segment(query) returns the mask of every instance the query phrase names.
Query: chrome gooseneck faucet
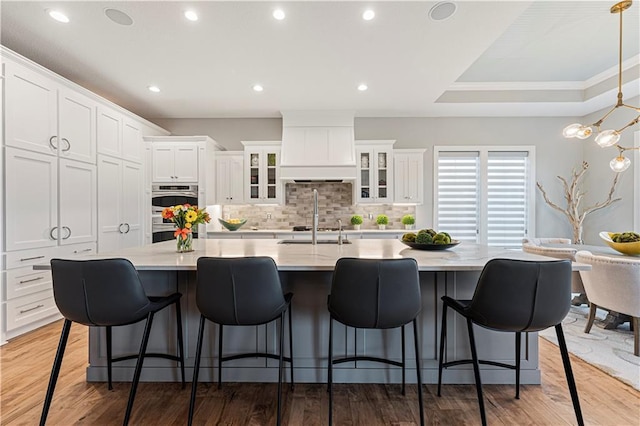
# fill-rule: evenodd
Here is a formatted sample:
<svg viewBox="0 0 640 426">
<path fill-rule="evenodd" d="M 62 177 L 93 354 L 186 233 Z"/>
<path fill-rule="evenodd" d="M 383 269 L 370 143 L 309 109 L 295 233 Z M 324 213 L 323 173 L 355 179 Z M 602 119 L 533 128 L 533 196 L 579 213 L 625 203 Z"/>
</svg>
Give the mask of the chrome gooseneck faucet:
<svg viewBox="0 0 640 426">
<path fill-rule="evenodd" d="M 317 244 L 317 240 L 318 218 L 318 193 L 317 189 L 313 189 L 313 193 L 314 203 L 313 210 L 312 237 L 312 244 L 315 245 Z"/>
<path fill-rule="evenodd" d="M 342 223 L 341 219 L 338 219 L 338 240 L 337 244 L 342 246 L 343 242 L 342 227 Z"/>
</svg>

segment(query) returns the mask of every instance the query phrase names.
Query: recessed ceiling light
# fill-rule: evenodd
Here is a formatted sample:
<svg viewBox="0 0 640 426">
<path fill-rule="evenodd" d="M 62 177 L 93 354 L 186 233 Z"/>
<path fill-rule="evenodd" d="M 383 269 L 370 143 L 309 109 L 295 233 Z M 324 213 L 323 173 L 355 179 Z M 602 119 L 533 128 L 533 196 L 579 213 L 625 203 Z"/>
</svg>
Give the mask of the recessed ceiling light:
<svg viewBox="0 0 640 426">
<path fill-rule="evenodd" d="M 262 88 L 264 87 L 258 84 L 256 84 L 253 86 L 253 90 L 257 92 L 261 92 L 265 89 Z"/>
<path fill-rule="evenodd" d="M 155 93 L 159 93 L 160 92 L 160 88 L 158 86 L 152 85 L 150 86 L 148 86 L 148 90 Z"/>
<path fill-rule="evenodd" d="M 374 11 L 369 9 L 364 12 L 362 16 L 363 19 L 368 21 L 373 19 L 375 17 L 375 13 Z"/>
<path fill-rule="evenodd" d="M 185 18 L 191 21 L 196 21 L 198 20 L 198 16 L 196 12 L 192 10 L 188 10 L 184 12 L 184 14 Z"/>
<path fill-rule="evenodd" d="M 46 10 L 50 17 L 57 21 L 62 23 L 66 23 L 70 22 L 69 18 L 62 12 L 57 10 L 48 9 Z"/>
<path fill-rule="evenodd" d="M 429 12 L 429 16 L 432 20 L 439 21 L 445 20 L 451 17 L 455 12 L 457 8 L 456 4 L 452 2 L 440 2 L 435 5 L 431 8 Z"/>
<path fill-rule="evenodd" d="M 358 90 L 361 91 L 365 91 L 369 88 L 368 87 L 367 85 L 363 83 L 358 86 Z"/>
<path fill-rule="evenodd" d="M 105 8 L 104 11 L 105 15 L 112 21 L 117 24 L 125 26 L 129 26 L 133 24 L 133 19 L 128 15 L 124 12 L 120 10 L 112 8 Z"/>
<path fill-rule="evenodd" d="M 273 11 L 273 17 L 278 20 L 283 20 L 285 17 L 286 16 L 284 11 L 281 9 L 277 9 Z"/>
</svg>

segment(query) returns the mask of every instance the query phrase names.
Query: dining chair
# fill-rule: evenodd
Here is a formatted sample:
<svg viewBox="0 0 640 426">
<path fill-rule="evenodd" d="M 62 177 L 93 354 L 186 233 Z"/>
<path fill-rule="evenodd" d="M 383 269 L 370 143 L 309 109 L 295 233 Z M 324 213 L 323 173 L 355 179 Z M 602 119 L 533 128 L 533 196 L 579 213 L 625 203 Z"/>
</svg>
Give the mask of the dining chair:
<svg viewBox="0 0 640 426">
<path fill-rule="evenodd" d="M 329 330 L 328 373 L 329 408 L 329 425 L 332 425 L 333 397 L 333 365 L 341 363 L 359 361 L 372 361 L 402 367 L 402 394 L 405 395 L 405 324 L 413 323 L 415 356 L 420 423 L 424 426 L 424 415 L 418 332 L 416 319 L 421 310 L 421 296 L 417 262 L 413 259 L 375 259 L 341 258 L 336 263 L 333 275 L 331 289 L 327 304 L 330 315 Z M 349 327 L 360 329 L 401 329 L 401 362 L 380 357 L 357 355 L 336 359 L 333 355 L 333 324 L 334 320 Z"/>
<path fill-rule="evenodd" d="M 541 262 L 506 259 L 492 259 L 486 264 L 481 273 L 472 300 L 457 300 L 445 295 L 441 298 L 443 303 L 439 359 L 438 384 L 437 395 L 441 396 L 442 375 L 443 369 L 464 364 L 472 364 L 473 368 L 482 425 L 487 425 L 479 366 L 481 364 L 511 369 L 515 370 L 516 399 L 520 398 L 521 333 L 537 332 L 555 326 L 560 351 L 578 425 L 584 424 L 561 322 L 569 312 L 571 292 L 571 262 L 567 260 L 545 261 Z M 515 333 L 515 365 L 488 360 L 480 360 L 477 353 L 473 328 L 474 324 L 494 331 Z M 448 308 L 452 309 L 466 320 L 472 359 L 445 361 L 445 349 L 447 341 L 447 318 Z"/>
<path fill-rule="evenodd" d="M 64 319 L 64 323 L 47 390 L 40 422 L 40 426 L 45 425 L 61 366 L 72 322 L 90 326 L 106 327 L 107 366 L 109 389 L 112 390 L 112 363 L 132 359 L 137 359 L 123 424 L 128 425 L 145 357 L 158 357 L 180 362 L 183 388 L 185 383 L 184 372 L 184 356 L 180 300 L 182 295 L 178 292 L 162 297 L 147 297 L 136 270 L 128 259 L 75 260 L 51 259 L 51 267 L 55 302 Z M 164 354 L 147 354 L 146 350 L 155 313 L 171 305 L 175 305 L 177 326 L 178 355 Z M 111 339 L 111 329 L 115 326 L 123 326 L 137 323 L 146 319 L 146 323 L 138 354 L 112 358 Z"/>
<path fill-rule="evenodd" d="M 222 383 L 222 362 L 243 358 L 264 357 L 278 360 L 277 426 L 281 424 L 283 367 L 283 361 L 290 362 L 291 386 L 292 390 L 294 383 L 292 318 L 291 309 L 292 293 L 283 294 L 276 265 L 272 257 L 261 257 L 240 257 L 234 258 L 200 257 L 197 262 L 196 304 L 201 314 L 199 327 L 191 395 L 189 407 L 188 424 L 192 425 L 195 409 L 195 399 L 200 366 L 205 324 L 207 320 L 218 324 L 218 389 Z M 278 353 L 246 353 L 223 356 L 223 334 L 224 326 L 253 326 L 271 323 L 280 320 L 279 325 Z M 283 356 L 284 336 L 284 319 L 286 310 L 289 316 L 289 357 Z"/>
<path fill-rule="evenodd" d="M 595 319 L 597 307 L 608 309 L 631 316 L 634 332 L 634 356 L 640 356 L 640 258 L 595 255 L 588 251 L 578 251 L 575 256 L 578 262 L 591 265 L 591 271 L 580 271 L 590 303 L 590 311 L 584 332 L 589 334 Z"/>
</svg>

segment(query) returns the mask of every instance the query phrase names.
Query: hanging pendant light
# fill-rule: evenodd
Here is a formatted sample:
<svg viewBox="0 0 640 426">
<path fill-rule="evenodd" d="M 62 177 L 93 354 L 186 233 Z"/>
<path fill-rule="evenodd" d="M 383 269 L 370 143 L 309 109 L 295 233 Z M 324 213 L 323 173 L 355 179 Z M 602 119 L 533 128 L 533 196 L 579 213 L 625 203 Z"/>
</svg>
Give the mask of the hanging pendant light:
<svg viewBox="0 0 640 426">
<path fill-rule="evenodd" d="M 573 123 L 563 129 L 563 137 L 570 138 L 587 139 L 593 132 L 592 126 L 598 132 L 595 141 L 600 147 L 608 147 L 616 145 L 620 141 L 621 134 L 624 130 L 639 123 L 640 121 L 640 107 L 636 107 L 623 103 L 622 84 L 622 67 L 623 11 L 632 6 L 632 0 L 625 0 L 613 5 L 609 11 L 613 14 L 619 14 L 619 55 L 617 103 L 600 119 L 591 125 L 584 125 L 580 123 Z M 636 111 L 639 115 L 622 128 L 618 129 L 601 130 L 601 125 L 614 111 L 621 107 L 630 109 Z M 621 172 L 628 169 L 630 164 L 630 160 L 624 157 L 623 152 L 629 150 L 640 149 L 640 147 L 632 147 L 628 148 L 617 145 L 620 154 L 610 162 L 610 168 L 616 172 Z"/>
</svg>

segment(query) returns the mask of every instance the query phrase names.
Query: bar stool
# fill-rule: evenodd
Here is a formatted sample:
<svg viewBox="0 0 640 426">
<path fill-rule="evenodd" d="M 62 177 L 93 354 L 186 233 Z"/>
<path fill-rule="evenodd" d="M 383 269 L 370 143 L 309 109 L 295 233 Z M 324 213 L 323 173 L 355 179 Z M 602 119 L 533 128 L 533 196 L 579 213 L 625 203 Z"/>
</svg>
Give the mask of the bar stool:
<svg viewBox="0 0 640 426">
<path fill-rule="evenodd" d="M 417 264 L 414 259 L 374 259 L 340 258 L 335 266 L 330 294 L 328 298 L 328 308 L 330 316 L 328 363 L 329 424 L 332 425 L 333 389 L 333 365 L 341 363 L 361 360 L 379 362 L 402 367 L 402 394 L 405 395 L 405 325 L 412 321 L 413 327 L 420 419 L 420 424 L 424 426 L 424 418 L 420 356 L 416 318 L 421 310 L 421 296 Z M 333 359 L 333 319 L 349 327 L 368 329 L 380 329 L 401 328 L 402 344 L 402 362 L 372 356 L 354 356 L 337 359 Z"/>
<path fill-rule="evenodd" d="M 218 388 L 221 387 L 222 362 L 243 358 L 263 357 L 279 360 L 278 380 L 277 425 L 281 425 L 281 395 L 283 368 L 283 361 L 290 362 L 291 386 L 292 390 L 294 385 L 291 307 L 292 292 L 283 295 L 276 264 L 271 257 L 252 257 L 230 258 L 200 257 L 197 263 L 196 305 L 201 312 L 190 402 L 188 424 L 192 425 L 195 406 L 195 399 L 202 349 L 204 328 L 206 319 L 219 325 L 218 346 Z M 279 353 L 247 353 L 223 357 L 223 325 L 243 326 L 267 324 L 280 318 L 279 335 Z M 289 319 L 289 357 L 283 357 L 284 327 L 284 313 L 288 310 Z"/>
<path fill-rule="evenodd" d="M 482 424 L 487 425 L 479 367 L 479 363 L 516 370 L 516 399 L 519 399 L 521 343 L 521 333 L 537 332 L 553 326 L 555 327 L 566 376 L 578 424 L 584 425 L 575 383 L 561 323 L 569 311 L 571 295 L 571 261 L 565 260 L 538 262 L 506 259 L 493 259 L 486 264 L 479 278 L 472 300 L 456 300 L 447 296 L 442 297 L 443 304 L 439 361 L 438 396 L 441 396 L 442 368 L 464 364 L 473 364 L 476 388 Z M 478 360 L 473 330 L 473 324 L 496 331 L 515 332 L 515 365 L 483 360 Z M 467 323 L 472 359 L 444 362 L 444 352 L 446 343 L 447 311 L 449 307 L 464 317 Z"/>
<path fill-rule="evenodd" d="M 183 388 L 185 383 L 184 374 L 184 357 L 180 301 L 182 294 L 174 293 L 164 297 L 147 297 L 134 266 L 127 259 L 108 259 L 83 261 L 52 259 L 51 264 L 54 296 L 57 307 L 65 319 L 47 390 L 40 422 L 41 426 L 45 424 L 59 373 L 72 322 L 90 326 L 104 326 L 107 330 L 107 349 L 109 389 L 112 389 L 111 378 L 111 363 L 124 360 L 137 358 L 123 425 L 128 425 L 145 356 L 146 357 L 159 357 L 180 362 Z M 145 354 L 154 315 L 159 311 L 173 304 L 176 310 L 177 332 L 179 355 L 159 354 Z M 145 329 L 138 354 L 113 358 L 111 352 L 111 327 L 134 324 L 146 319 Z"/>
</svg>

